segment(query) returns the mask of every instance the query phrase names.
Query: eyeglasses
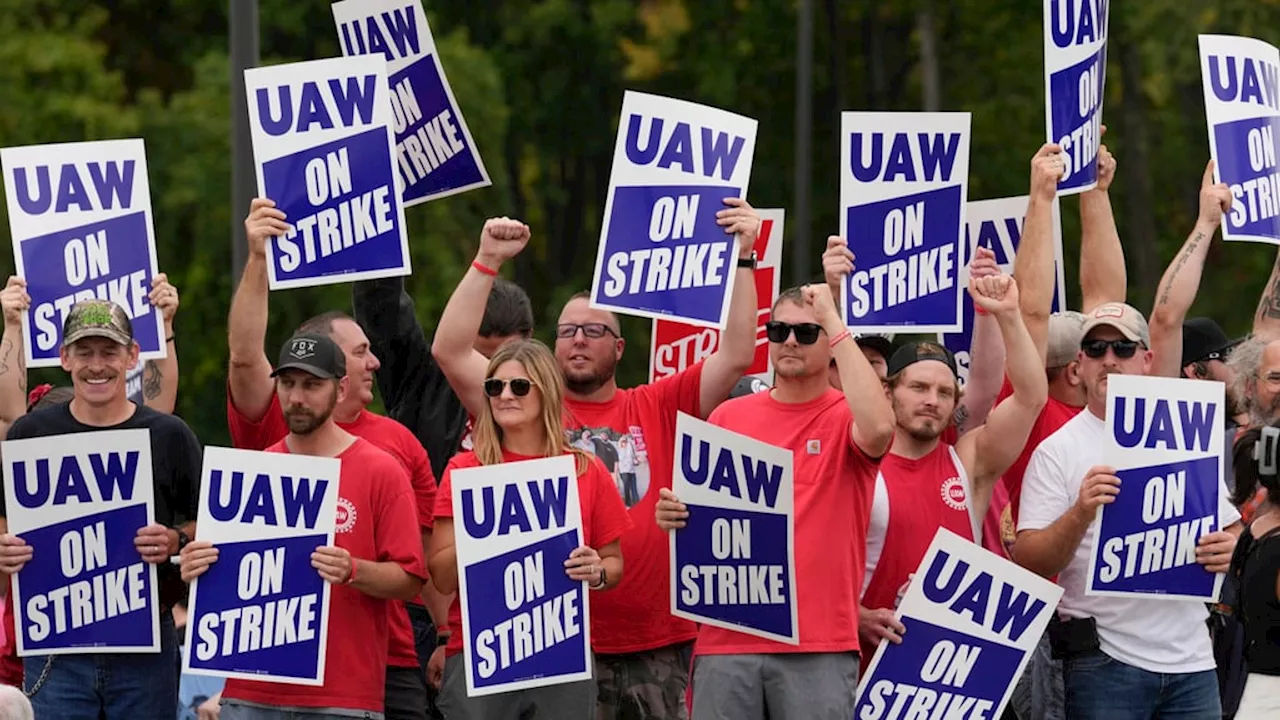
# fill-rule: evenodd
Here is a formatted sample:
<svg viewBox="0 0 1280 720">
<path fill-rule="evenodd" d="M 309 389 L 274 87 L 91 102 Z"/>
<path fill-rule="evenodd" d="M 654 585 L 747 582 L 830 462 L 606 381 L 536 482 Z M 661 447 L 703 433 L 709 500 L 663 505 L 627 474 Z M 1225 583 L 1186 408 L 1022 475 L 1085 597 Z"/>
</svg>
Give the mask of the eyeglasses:
<svg viewBox="0 0 1280 720">
<path fill-rule="evenodd" d="M 508 381 L 497 378 L 489 378 L 484 381 L 483 389 L 486 395 L 491 398 L 497 398 L 502 394 L 506 386 L 509 384 L 513 395 L 517 397 L 523 397 L 528 395 L 534 383 L 529 379 L 525 378 L 514 378 Z"/>
<path fill-rule="evenodd" d="M 1082 341 L 1081 348 L 1085 355 L 1090 358 L 1096 359 L 1104 357 L 1109 347 L 1118 359 L 1123 359 L 1133 358 L 1140 343 L 1126 339 L 1106 340 L 1095 339 Z"/>
<path fill-rule="evenodd" d="M 616 337 L 621 337 L 612 328 L 605 324 L 601 323 L 587 323 L 585 324 L 558 324 L 556 330 L 556 337 L 560 339 L 570 339 L 576 336 L 579 329 L 581 329 L 584 335 L 590 339 L 598 339 L 604 337 L 607 333 Z"/>
<path fill-rule="evenodd" d="M 815 343 L 822 329 L 820 325 L 813 323 L 790 324 L 779 321 L 768 321 L 766 325 L 766 334 L 769 342 L 782 343 L 794 332 L 797 343 L 801 345 L 811 345 Z"/>
</svg>

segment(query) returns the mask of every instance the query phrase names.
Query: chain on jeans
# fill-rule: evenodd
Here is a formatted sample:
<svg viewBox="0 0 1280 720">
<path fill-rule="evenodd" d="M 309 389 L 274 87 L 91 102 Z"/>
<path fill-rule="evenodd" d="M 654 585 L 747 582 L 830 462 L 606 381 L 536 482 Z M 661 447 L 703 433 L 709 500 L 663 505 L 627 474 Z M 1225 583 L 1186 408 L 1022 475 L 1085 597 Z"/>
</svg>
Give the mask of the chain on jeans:
<svg viewBox="0 0 1280 720">
<path fill-rule="evenodd" d="M 39 676 L 29 692 L 23 693 L 29 698 L 34 697 L 39 691 L 48 679 L 55 656 L 50 655 L 46 657 L 46 661 L 42 670 Z"/>
</svg>

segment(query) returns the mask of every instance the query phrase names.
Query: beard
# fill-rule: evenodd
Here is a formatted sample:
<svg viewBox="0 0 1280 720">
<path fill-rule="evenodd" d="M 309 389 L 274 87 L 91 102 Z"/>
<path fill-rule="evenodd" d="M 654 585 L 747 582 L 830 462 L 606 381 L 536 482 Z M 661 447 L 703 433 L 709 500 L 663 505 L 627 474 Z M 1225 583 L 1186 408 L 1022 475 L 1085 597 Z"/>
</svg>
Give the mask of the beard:
<svg viewBox="0 0 1280 720">
<path fill-rule="evenodd" d="M 337 396 L 337 389 L 335 388 L 332 396 L 326 407 L 318 412 L 301 407 L 292 407 L 285 410 L 283 414 L 289 429 L 292 434 L 304 436 L 311 434 L 327 422 L 336 406 Z"/>
<path fill-rule="evenodd" d="M 570 392 L 580 395 L 588 395 L 598 390 L 609 381 L 615 377 L 617 362 L 616 355 L 610 354 L 595 367 L 580 371 L 574 371 L 562 366 L 561 370 L 565 380 L 566 387 Z"/>
</svg>

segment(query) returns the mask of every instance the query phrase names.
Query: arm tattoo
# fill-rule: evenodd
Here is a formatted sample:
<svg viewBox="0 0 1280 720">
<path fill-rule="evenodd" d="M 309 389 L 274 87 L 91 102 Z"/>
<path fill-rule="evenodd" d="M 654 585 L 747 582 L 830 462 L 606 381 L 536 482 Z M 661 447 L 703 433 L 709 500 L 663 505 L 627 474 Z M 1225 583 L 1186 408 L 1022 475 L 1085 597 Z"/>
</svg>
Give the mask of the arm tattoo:
<svg viewBox="0 0 1280 720">
<path fill-rule="evenodd" d="M 1259 307 L 1259 316 L 1273 319 L 1280 318 L 1280 272 L 1278 272 L 1275 279 L 1264 294 Z"/>
<path fill-rule="evenodd" d="M 1169 283 L 1164 287 L 1156 305 L 1166 305 L 1169 300 L 1169 295 L 1178 275 L 1187 261 L 1195 252 L 1199 244 L 1204 238 L 1204 233 L 1196 233 L 1191 239 L 1185 250 L 1179 255 L 1170 275 Z"/>
<path fill-rule="evenodd" d="M 14 347 L 13 341 L 7 340 L 0 341 L 0 375 L 4 375 L 8 373 L 10 369 L 9 363 L 9 359 Z"/>
<path fill-rule="evenodd" d="M 144 367 L 142 387 L 145 400 L 150 401 L 155 399 L 160 395 L 163 376 L 155 360 L 147 360 Z"/>
<path fill-rule="evenodd" d="M 962 434 L 965 430 L 965 426 L 969 418 L 969 410 L 966 405 L 961 404 L 956 407 L 953 416 L 953 421 L 958 434 Z"/>
</svg>

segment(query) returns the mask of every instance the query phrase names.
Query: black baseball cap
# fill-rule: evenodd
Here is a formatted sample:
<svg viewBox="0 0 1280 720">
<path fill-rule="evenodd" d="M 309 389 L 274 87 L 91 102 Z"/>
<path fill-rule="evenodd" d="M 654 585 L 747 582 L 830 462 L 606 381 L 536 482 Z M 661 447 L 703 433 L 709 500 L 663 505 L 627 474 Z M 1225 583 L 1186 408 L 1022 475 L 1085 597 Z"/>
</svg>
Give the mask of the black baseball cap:
<svg viewBox="0 0 1280 720">
<path fill-rule="evenodd" d="M 874 334 L 865 334 L 855 336 L 855 342 L 859 347 L 873 350 L 879 353 L 885 358 L 886 362 L 895 353 L 895 345 L 890 339 L 882 335 Z"/>
<path fill-rule="evenodd" d="M 1219 325 L 1209 317 L 1197 317 L 1185 320 L 1182 330 L 1183 345 L 1181 366 L 1185 366 L 1204 359 L 1214 353 L 1225 353 L 1242 342 L 1242 338 L 1230 339 Z"/>
<path fill-rule="evenodd" d="M 287 370 L 294 369 L 306 372 L 318 378 L 329 379 L 340 378 L 346 376 L 344 352 L 326 335 L 312 334 L 299 334 L 290 338 L 282 348 L 276 368 L 271 373 L 272 378 Z"/>
<path fill-rule="evenodd" d="M 944 363 L 951 369 L 952 373 L 958 377 L 957 365 L 953 353 L 941 345 L 933 342 L 922 341 L 908 343 L 898 348 L 887 361 L 887 374 L 891 376 L 899 373 L 911 364 L 927 360 L 934 360 Z"/>
</svg>

